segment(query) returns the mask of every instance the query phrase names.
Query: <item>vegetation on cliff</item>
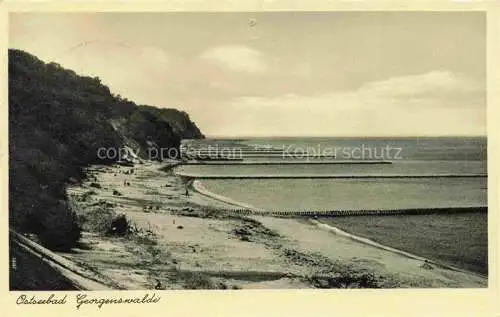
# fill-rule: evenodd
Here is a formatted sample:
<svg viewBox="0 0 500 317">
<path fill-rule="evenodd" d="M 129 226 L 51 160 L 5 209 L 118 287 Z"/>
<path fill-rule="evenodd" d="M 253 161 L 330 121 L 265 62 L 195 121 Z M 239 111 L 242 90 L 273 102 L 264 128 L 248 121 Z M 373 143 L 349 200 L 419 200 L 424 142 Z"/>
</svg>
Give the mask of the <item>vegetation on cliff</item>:
<svg viewBox="0 0 500 317">
<path fill-rule="evenodd" d="M 45 63 L 29 53 L 18 50 L 9 50 L 9 216 L 10 225 L 18 231 L 35 233 L 48 248 L 63 250 L 74 246 L 80 236 L 80 225 L 67 200 L 66 189 L 67 182 L 77 182 L 85 177 L 84 167 L 94 164 L 111 164 L 117 159 L 97 156 L 98 148 L 119 148 L 134 146 L 144 150 L 151 143 L 163 148 L 178 148 L 182 138 L 203 138 L 202 134 L 186 113 L 175 109 L 163 109 L 137 104 L 111 93 L 108 87 L 102 84 L 99 78 L 80 76 L 56 63 Z M 147 151 L 140 151 L 143 156 Z"/>
</svg>

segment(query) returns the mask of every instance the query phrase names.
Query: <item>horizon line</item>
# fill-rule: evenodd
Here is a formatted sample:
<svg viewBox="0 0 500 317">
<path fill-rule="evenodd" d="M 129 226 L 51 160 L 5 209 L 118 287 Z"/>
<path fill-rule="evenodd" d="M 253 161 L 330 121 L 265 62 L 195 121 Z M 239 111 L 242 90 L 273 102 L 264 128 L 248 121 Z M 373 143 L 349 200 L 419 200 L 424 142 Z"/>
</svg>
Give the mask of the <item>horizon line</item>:
<svg viewBox="0 0 500 317">
<path fill-rule="evenodd" d="M 461 135 L 396 135 L 335 135 L 232 135 L 212 134 L 214 135 L 205 134 L 205 138 L 227 138 L 236 139 L 259 138 L 487 138 L 487 134 Z"/>
</svg>

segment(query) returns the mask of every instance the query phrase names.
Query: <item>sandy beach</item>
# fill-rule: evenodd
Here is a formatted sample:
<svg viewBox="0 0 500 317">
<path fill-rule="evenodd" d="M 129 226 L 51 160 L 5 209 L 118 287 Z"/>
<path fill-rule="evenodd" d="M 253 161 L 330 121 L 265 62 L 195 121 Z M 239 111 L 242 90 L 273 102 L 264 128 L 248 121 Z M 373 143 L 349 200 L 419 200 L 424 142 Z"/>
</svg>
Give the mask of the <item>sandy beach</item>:
<svg viewBox="0 0 500 317">
<path fill-rule="evenodd" d="M 96 278 L 108 285 L 121 289 L 244 289 L 265 288 L 270 289 L 311 288 L 348 288 L 371 287 L 375 288 L 418 287 L 487 287 L 487 279 L 472 273 L 453 270 L 354 240 L 321 227 L 316 223 L 304 219 L 282 218 L 267 216 L 239 216 L 222 211 L 235 206 L 192 192 L 186 197 L 184 181 L 170 171 L 161 171 L 165 164 L 146 162 L 133 167 L 119 166 L 95 166 L 88 170 L 89 180 L 85 183 L 72 186 L 68 191 L 76 205 L 80 216 L 84 217 L 92 206 L 105 205 L 118 214 L 124 214 L 130 222 L 133 233 L 122 237 L 108 236 L 89 231 L 84 232 L 81 248 L 62 255 L 95 273 Z"/>
</svg>

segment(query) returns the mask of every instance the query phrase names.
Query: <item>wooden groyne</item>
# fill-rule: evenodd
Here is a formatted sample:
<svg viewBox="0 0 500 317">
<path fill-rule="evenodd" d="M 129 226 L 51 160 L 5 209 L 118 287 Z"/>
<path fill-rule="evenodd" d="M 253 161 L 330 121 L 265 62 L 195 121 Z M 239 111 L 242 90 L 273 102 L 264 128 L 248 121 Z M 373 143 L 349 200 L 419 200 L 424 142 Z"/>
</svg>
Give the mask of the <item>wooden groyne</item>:
<svg viewBox="0 0 500 317">
<path fill-rule="evenodd" d="M 310 210 L 256 210 L 245 208 L 214 208 L 214 210 L 222 211 L 238 215 L 256 215 L 282 217 L 306 218 L 319 217 L 336 217 L 359 216 L 380 216 L 403 215 L 410 215 L 443 214 L 449 214 L 473 212 L 487 212 L 487 207 L 456 207 L 454 208 L 422 208 L 408 209 L 386 210 L 387 209 L 379 210 L 316 210 L 318 211 Z"/>
<path fill-rule="evenodd" d="M 235 206 L 234 208 L 208 208 L 217 211 L 221 211 L 236 215 L 257 215 L 281 217 L 301 217 L 305 218 L 320 217 L 335 217 L 358 216 L 412 215 L 420 215 L 442 213 L 446 213 L 487 212 L 487 207 L 483 206 L 475 207 L 454 207 L 430 208 L 387 209 L 343 210 L 342 209 L 322 210 L 284 210 L 262 209 L 256 208 L 223 196 L 218 195 L 209 191 L 198 181 L 194 180 L 190 186 L 192 190 L 199 194 L 224 203 Z"/>
<path fill-rule="evenodd" d="M 240 215 L 262 215 L 280 217 L 334 217 L 357 216 L 373 216 L 396 215 L 419 215 L 441 213 L 453 213 L 487 211 L 487 207 L 457 207 L 435 208 L 394 209 L 342 210 L 267 210 L 255 208 L 247 208 L 247 205 L 213 193 L 205 189 L 196 179 L 312 179 L 378 179 L 387 178 L 398 179 L 431 178 L 435 179 L 444 178 L 470 178 L 487 177 L 487 174 L 428 174 L 406 175 L 342 175 L 336 174 L 326 175 L 322 174 L 318 175 L 311 174 L 303 175 L 202 175 L 193 175 L 175 172 L 180 176 L 193 180 L 192 185 L 192 189 L 200 194 L 236 207 L 223 209 L 227 212 Z"/>
<path fill-rule="evenodd" d="M 350 161 L 332 160 L 326 161 L 316 160 L 312 161 L 302 160 L 277 161 L 246 161 L 230 160 L 226 161 L 222 160 L 215 160 L 211 161 L 189 161 L 181 164 L 184 165 L 239 165 L 243 166 L 248 165 L 371 165 L 388 164 L 392 164 L 392 161 L 367 161 L 369 160 Z"/>
</svg>

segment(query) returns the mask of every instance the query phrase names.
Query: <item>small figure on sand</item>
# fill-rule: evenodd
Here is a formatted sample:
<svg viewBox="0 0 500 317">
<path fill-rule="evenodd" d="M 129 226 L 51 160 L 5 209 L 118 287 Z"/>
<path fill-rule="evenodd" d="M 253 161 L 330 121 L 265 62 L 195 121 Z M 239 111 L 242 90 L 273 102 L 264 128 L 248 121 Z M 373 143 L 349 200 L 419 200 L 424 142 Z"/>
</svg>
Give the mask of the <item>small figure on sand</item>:
<svg viewBox="0 0 500 317">
<path fill-rule="evenodd" d="M 187 185 L 185 188 L 185 196 L 188 197 L 189 195 L 189 191 Z"/>
</svg>

